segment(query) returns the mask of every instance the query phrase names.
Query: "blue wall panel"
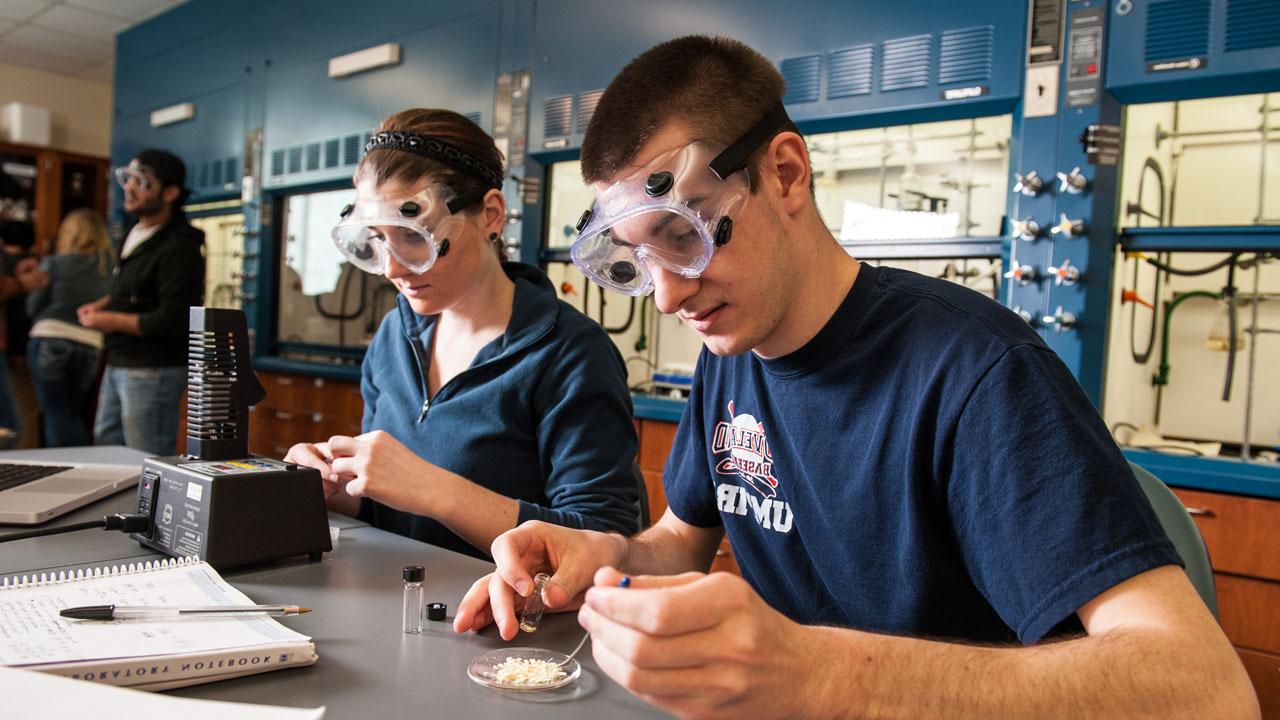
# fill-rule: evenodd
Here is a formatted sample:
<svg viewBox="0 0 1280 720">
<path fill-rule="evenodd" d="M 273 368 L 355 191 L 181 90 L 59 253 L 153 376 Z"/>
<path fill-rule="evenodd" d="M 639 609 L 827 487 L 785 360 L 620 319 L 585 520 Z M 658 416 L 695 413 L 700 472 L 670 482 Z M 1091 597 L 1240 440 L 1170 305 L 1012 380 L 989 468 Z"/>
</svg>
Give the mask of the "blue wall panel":
<svg viewBox="0 0 1280 720">
<path fill-rule="evenodd" d="M 285 67 L 275 61 L 267 71 L 264 127 L 265 187 L 275 187 L 351 177 L 351 157 L 344 145 L 352 135 L 364 136 L 385 116 L 410 107 L 446 107 L 464 113 L 478 113 L 482 127 L 491 128 L 498 63 L 495 51 L 500 35 L 499 12 L 496 4 L 478 12 L 446 19 L 406 32 L 370 39 L 362 48 L 391 41 L 402 45 L 401 64 L 338 79 L 328 78 L 328 54 Z M 341 155 L 337 163 L 330 162 L 335 143 Z M 277 162 L 283 153 L 283 169 Z"/>
<path fill-rule="evenodd" d="M 1118 0 L 1111 5 L 1112 36 L 1122 39 L 1109 44 L 1108 88 L 1122 103 L 1151 102 L 1280 90 L 1280 2 L 1272 0 Z"/>
<path fill-rule="evenodd" d="M 630 59 L 658 42 L 691 33 L 720 34 L 743 40 L 785 68 L 793 66 L 805 73 L 793 79 L 813 83 L 805 101 L 788 103 L 788 111 L 809 132 L 995 114 L 1011 110 L 1020 91 L 1023 50 L 1028 5 L 1023 0 L 1000 0 L 980 4 L 909 0 L 891 3 L 802 0 L 783 3 L 766 0 L 707 0 L 697 3 L 663 0 L 641 3 L 601 3 L 588 0 L 545 0 L 538 3 L 533 40 L 533 87 L 530 138 L 533 151 L 576 147 L 581 141 L 581 120 L 571 123 L 569 135 L 557 136 L 544 133 L 548 100 L 572 96 L 575 113 L 581 106 L 582 94 L 603 88 Z M 981 86 L 986 94 L 972 99 L 942 100 L 943 89 Z M 815 59 L 819 75 L 811 77 Z"/>
</svg>

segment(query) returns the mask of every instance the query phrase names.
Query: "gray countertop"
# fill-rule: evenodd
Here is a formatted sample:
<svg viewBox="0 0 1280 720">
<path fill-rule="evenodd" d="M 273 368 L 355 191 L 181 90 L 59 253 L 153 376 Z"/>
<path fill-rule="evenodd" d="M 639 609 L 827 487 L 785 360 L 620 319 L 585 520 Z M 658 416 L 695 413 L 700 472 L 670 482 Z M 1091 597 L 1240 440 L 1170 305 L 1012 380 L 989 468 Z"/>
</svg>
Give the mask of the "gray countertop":
<svg viewBox="0 0 1280 720">
<path fill-rule="evenodd" d="M 569 688 L 549 693 L 502 693 L 478 686 L 466 676 L 466 667 L 475 656 L 497 647 L 527 645 L 570 652 L 582 634 L 573 613 L 547 615 L 537 634 L 522 634 L 512 643 L 503 642 L 492 627 L 480 633 L 455 634 L 450 627 L 458 603 L 469 585 L 492 568 L 491 564 L 373 528 L 340 516 L 330 516 L 332 525 L 343 526 L 335 550 L 315 564 L 300 560 L 223 573 L 228 580 L 257 603 L 299 603 L 314 609 L 310 614 L 282 619 L 285 624 L 312 637 L 320 658 L 315 666 L 277 671 L 170 691 L 181 696 L 301 707 L 328 706 L 327 718 L 401 717 L 622 718 L 665 717 L 663 713 L 635 698 L 599 671 L 587 646 L 579 655 L 584 676 Z M 85 530 L 61 535 L 0 544 L 0 576 L 160 558 L 122 534 Z M 423 635 L 405 635 L 401 630 L 402 589 L 401 568 L 414 563 L 426 566 L 426 601 L 448 602 L 449 621 L 429 623 Z M 124 448 L 82 448 L 0 453 L 4 459 L 50 459 L 107 462 L 139 462 L 144 455 Z M 134 494 L 123 491 L 60 519 L 53 524 L 75 522 L 133 509 Z M 0 526 L 0 535 L 23 528 Z"/>
</svg>

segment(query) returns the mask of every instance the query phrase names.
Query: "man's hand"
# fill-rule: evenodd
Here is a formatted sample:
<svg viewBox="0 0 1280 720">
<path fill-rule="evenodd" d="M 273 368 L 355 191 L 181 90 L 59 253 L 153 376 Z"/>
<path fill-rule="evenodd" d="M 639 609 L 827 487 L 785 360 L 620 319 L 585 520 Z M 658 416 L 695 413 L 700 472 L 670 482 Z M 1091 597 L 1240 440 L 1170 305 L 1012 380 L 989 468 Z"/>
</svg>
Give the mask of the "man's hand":
<svg viewBox="0 0 1280 720">
<path fill-rule="evenodd" d="M 508 640 L 514 638 L 519 630 L 516 616 L 517 598 L 526 598 L 533 589 L 533 574 L 547 572 L 552 576 L 544 591 L 543 600 L 548 611 L 570 610 L 580 602 L 582 593 L 590 586 L 596 570 L 605 565 L 620 565 L 625 561 L 628 541 L 619 535 L 567 528 L 539 521 L 528 521 L 496 538 L 490 547 L 497 569 L 474 583 L 460 603 L 454 625 L 455 632 L 477 631 L 496 622 L 501 638 Z"/>
<path fill-rule="evenodd" d="M 24 292 L 29 292 L 46 287 L 49 282 L 47 273 L 41 268 L 37 259 L 33 258 L 24 258 L 15 265 L 15 276 L 18 280 Z"/>
<path fill-rule="evenodd" d="M 812 630 L 792 621 L 770 607 L 742 578 L 724 573 L 634 577 L 627 588 L 618 587 L 622 576 L 614 567 L 600 568 L 579 612 L 579 623 L 592 634 L 592 653 L 601 670 L 638 697 L 680 717 L 695 718 L 743 717 L 762 718 L 803 716 L 804 684 L 824 659 L 816 656 L 804 637 Z"/>
</svg>

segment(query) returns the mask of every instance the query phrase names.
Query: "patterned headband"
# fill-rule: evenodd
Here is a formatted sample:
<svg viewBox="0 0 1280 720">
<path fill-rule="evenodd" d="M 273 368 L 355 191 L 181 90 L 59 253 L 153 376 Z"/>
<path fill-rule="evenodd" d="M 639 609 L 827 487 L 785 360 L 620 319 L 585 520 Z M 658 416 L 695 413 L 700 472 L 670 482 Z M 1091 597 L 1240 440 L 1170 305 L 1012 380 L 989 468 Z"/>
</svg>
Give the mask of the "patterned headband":
<svg viewBox="0 0 1280 720">
<path fill-rule="evenodd" d="M 365 153 L 378 149 L 392 149 L 417 155 L 438 162 L 480 181 L 489 187 L 500 188 L 502 184 L 502 178 L 476 157 L 455 145 L 440 139 L 406 131 L 386 131 L 373 134 L 365 145 Z"/>
</svg>

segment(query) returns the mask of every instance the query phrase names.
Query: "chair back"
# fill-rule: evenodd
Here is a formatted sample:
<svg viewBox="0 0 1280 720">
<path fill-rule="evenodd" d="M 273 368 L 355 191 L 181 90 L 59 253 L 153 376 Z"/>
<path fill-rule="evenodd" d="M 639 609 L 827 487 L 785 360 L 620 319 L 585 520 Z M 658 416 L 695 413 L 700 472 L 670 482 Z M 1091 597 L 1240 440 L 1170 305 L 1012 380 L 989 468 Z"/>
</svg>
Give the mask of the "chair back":
<svg viewBox="0 0 1280 720">
<path fill-rule="evenodd" d="M 1216 618 L 1218 613 L 1214 580 L 1208 551 L 1197 526 L 1177 496 L 1161 481 L 1142 467 L 1130 462 L 1132 470 L 1153 508 L 1160 522 L 1185 564 L 1185 571 L 1199 595 Z"/>
</svg>

